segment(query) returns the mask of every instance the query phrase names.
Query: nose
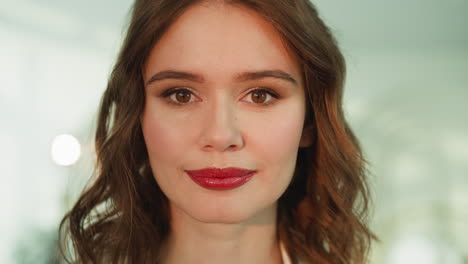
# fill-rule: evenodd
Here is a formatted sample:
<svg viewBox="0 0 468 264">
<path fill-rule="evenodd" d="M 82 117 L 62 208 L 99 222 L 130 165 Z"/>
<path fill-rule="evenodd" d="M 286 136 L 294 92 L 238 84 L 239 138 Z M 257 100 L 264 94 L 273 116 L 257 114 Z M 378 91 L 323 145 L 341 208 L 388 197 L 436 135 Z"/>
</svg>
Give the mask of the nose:
<svg viewBox="0 0 468 264">
<path fill-rule="evenodd" d="M 200 140 L 203 151 L 217 151 L 221 152 L 238 150 L 242 148 L 244 144 L 244 140 L 241 133 L 237 116 L 237 110 L 233 104 L 228 102 L 228 100 L 218 100 L 214 102 L 206 109 L 203 127 Z"/>
</svg>

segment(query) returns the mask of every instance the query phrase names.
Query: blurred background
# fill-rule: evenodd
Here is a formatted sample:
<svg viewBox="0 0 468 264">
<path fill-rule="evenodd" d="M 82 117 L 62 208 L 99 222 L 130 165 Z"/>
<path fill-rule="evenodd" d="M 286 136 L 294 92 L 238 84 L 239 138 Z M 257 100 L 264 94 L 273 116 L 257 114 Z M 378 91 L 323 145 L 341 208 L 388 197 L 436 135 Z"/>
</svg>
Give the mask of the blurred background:
<svg viewBox="0 0 468 264">
<path fill-rule="evenodd" d="M 347 60 L 348 71 L 344 107 L 348 119 L 360 139 L 370 164 L 374 208 L 371 226 L 383 242 L 373 245 L 372 264 L 468 264 L 468 1 L 464 0 L 399 0 L 387 1 L 364 0 L 356 1 L 314 0 L 322 17 L 333 31 Z M 93 136 L 98 105 L 127 24 L 131 0 L 72 0 L 2 0 L 0 10 L 0 263 L 52 263 L 57 239 L 57 228 L 62 216 L 71 206 L 93 169 Z"/>
</svg>

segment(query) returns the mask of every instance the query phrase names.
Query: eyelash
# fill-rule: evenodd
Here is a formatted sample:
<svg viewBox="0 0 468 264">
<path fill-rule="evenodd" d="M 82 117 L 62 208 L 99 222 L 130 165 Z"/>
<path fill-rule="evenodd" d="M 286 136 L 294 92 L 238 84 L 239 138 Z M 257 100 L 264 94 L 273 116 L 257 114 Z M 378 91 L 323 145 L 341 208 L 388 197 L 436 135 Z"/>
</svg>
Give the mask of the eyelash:
<svg viewBox="0 0 468 264">
<path fill-rule="evenodd" d="M 267 103 L 251 103 L 249 104 L 259 105 L 263 107 L 266 106 L 274 104 L 277 100 L 281 98 L 279 94 L 278 94 L 274 91 L 268 88 L 260 87 L 259 88 L 255 88 L 251 90 L 248 94 L 251 94 L 253 92 L 264 92 L 271 96 L 274 99 L 270 99 Z M 174 88 L 170 88 L 162 93 L 161 95 L 163 98 L 167 98 L 168 102 L 177 106 L 182 106 L 187 105 L 192 103 L 179 103 L 175 101 L 170 99 L 169 97 L 178 92 L 183 91 L 187 92 L 193 95 L 194 94 L 190 89 L 186 88 L 178 88 L 172 87 Z"/>
</svg>

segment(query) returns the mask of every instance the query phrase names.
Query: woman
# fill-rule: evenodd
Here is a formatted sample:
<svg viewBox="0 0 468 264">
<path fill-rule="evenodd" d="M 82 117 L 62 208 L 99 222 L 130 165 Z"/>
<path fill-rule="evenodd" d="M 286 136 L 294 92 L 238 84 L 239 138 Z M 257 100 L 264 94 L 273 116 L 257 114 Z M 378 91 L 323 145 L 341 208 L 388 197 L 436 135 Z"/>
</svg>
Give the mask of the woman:
<svg viewBox="0 0 468 264">
<path fill-rule="evenodd" d="M 365 224 L 368 200 L 364 161 L 357 141 L 344 118 L 341 106 L 345 68 L 344 59 L 328 29 L 320 19 L 313 5 L 306 0 L 241 0 L 219 1 L 167 0 L 136 0 L 126 38 L 102 100 L 96 135 L 97 169 L 96 178 L 61 222 L 61 229 L 71 236 L 77 263 L 364 263 L 373 235 Z"/>
</svg>

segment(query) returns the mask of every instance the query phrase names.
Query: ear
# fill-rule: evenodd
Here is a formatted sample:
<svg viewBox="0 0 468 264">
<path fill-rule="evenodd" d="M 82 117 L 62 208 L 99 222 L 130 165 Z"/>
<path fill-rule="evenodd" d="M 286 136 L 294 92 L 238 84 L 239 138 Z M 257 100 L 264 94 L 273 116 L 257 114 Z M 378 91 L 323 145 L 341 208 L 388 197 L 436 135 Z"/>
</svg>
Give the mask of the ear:
<svg viewBox="0 0 468 264">
<path fill-rule="evenodd" d="M 300 145 L 298 146 L 305 148 L 303 147 L 308 147 L 312 145 L 313 141 L 313 127 L 311 124 L 303 129 L 302 135 L 300 141 Z"/>
</svg>

